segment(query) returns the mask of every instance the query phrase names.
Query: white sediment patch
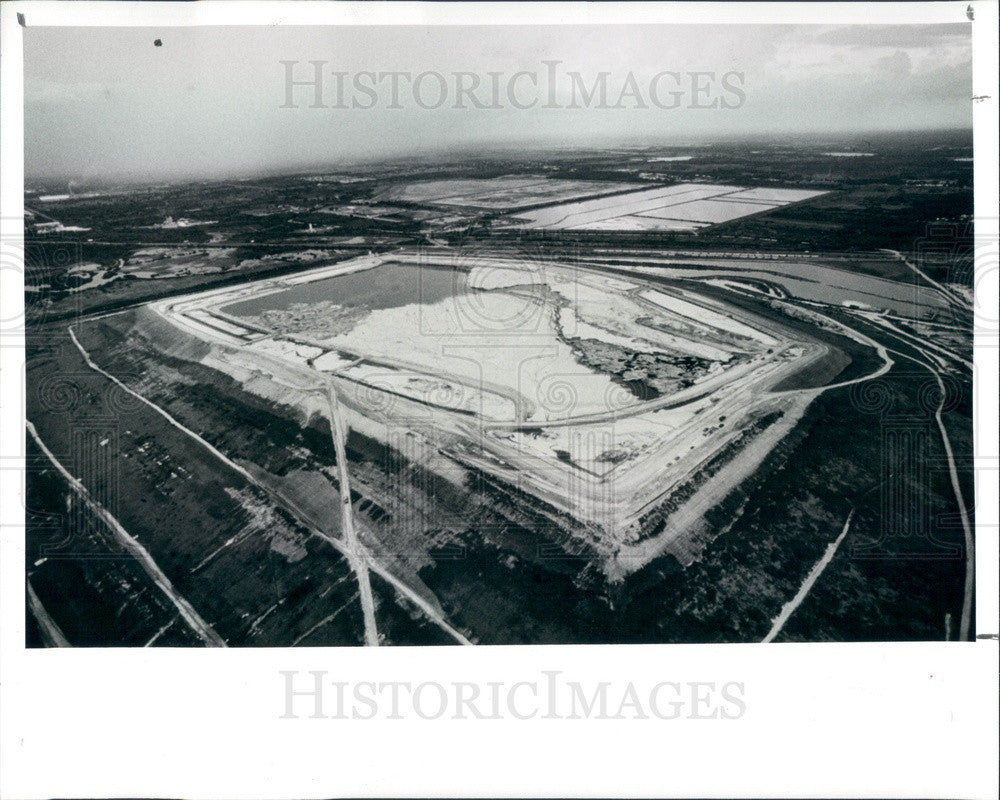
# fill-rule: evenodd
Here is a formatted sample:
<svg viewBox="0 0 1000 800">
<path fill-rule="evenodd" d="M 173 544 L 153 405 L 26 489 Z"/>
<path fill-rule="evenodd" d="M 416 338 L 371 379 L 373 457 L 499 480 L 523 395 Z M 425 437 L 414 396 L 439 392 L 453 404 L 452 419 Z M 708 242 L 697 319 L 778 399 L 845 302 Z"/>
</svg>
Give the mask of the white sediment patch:
<svg viewBox="0 0 1000 800">
<path fill-rule="evenodd" d="M 323 353 L 322 348 L 280 339 L 262 339 L 247 345 L 247 350 L 262 352 L 307 366 L 308 360 L 319 356 Z"/>
<path fill-rule="evenodd" d="M 496 431 L 489 434 L 495 439 L 508 441 L 523 457 L 539 459 L 544 464 L 560 459 L 556 452 L 562 451 L 565 462 L 574 468 L 585 470 L 598 479 L 619 468 L 624 475 L 639 458 L 657 451 L 671 440 L 680 426 L 690 421 L 694 407 L 684 407 L 680 409 L 654 411 L 635 417 L 624 417 L 606 422 L 555 428 L 541 427 L 529 430 Z M 621 394 L 628 393 L 622 387 Z"/>
<path fill-rule="evenodd" d="M 724 330 L 739 336 L 746 337 L 770 345 L 776 344 L 776 340 L 762 331 L 740 322 L 726 315 L 707 308 L 703 305 L 696 304 L 657 290 L 645 290 L 639 294 L 644 298 L 658 305 L 675 313 L 693 320 L 704 322 L 718 329 Z"/>
<path fill-rule="evenodd" d="M 547 420 L 569 412 L 586 413 L 603 410 L 603 398 L 613 385 L 609 377 L 580 365 L 569 346 L 558 339 L 554 323 L 554 308 L 550 305 L 527 306 L 524 300 L 501 292 L 478 295 L 475 304 L 466 307 L 450 299 L 431 304 L 375 310 L 347 332 L 323 339 L 325 346 L 364 354 L 373 360 L 430 375 L 446 375 L 467 386 L 498 387 L 501 393 L 525 395 L 534 408 L 530 419 Z M 556 376 L 574 385 L 576 394 L 571 408 L 563 408 L 565 403 L 551 398 Z"/>
<path fill-rule="evenodd" d="M 348 366 L 353 363 L 354 359 L 349 359 L 334 351 L 328 351 L 315 358 L 313 362 L 314 368 L 322 372 L 332 372 L 340 370 Z"/>
<path fill-rule="evenodd" d="M 445 380 L 432 373 L 422 373 L 405 370 L 388 369 L 379 365 L 360 363 L 340 370 L 339 375 L 343 378 L 356 381 L 367 387 L 403 396 L 433 407 L 465 412 L 493 420 L 511 420 L 515 418 L 516 408 L 515 403 L 507 397 L 482 390 L 473 385 L 455 380 Z"/>
<path fill-rule="evenodd" d="M 581 320 L 575 308 L 567 306 L 560 309 L 560 322 L 566 334 L 582 339 L 592 339 L 621 347 L 634 352 L 657 353 L 666 353 L 683 356 L 692 356 L 713 361 L 727 361 L 733 352 L 692 338 L 655 329 L 651 327 L 634 325 L 634 317 L 631 325 L 626 325 L 623 319 L 610 315 L 598 317 L 600 325 Z M 617 333 L 628 329 L 631 333 Z"/>
</svg>

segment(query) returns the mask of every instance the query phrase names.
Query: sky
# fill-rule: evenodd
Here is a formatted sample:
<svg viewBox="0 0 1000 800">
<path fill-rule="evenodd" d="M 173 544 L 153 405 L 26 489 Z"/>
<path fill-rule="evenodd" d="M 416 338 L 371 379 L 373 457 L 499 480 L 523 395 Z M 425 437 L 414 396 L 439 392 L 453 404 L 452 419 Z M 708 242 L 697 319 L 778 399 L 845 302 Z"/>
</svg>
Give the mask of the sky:
<svg viewBox="0 0 1000 800">
<path fill-rule="evenodd" d="M 711 138 L 971 128 L 971 25 L 894 26 L 744 25 L 393 27 L 32 28 L 25 30 L 25 163 L 27 179 L 148 180 L 247 175 L 477 147 L 595 147 L 636 144 L 697 143 Z M 320 62 L 319 103 L 314 84 L 292 87 L 290 108 L 287 81 L 316 81 L 313 61 Z M 458 84 L 474 88 L 455 107 Z"/>
</svg>

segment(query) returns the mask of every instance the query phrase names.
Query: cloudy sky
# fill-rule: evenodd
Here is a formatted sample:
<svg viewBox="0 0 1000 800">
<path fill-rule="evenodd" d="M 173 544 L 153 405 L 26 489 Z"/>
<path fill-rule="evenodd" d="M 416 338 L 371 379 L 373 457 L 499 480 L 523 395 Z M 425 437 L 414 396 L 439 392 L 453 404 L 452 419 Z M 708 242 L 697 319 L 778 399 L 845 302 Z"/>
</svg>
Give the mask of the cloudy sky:
<svg viewBox="0 0 1000 800">
<path fill-rule="evenodd" d="M 27 177 L 146 179 L 236 175 L 481 145 L 607 146 L 612 144 L 694 142 L 706 137 L 958 128 L 971 127 L 971 50 L 968 24 L 903 26 L 662 26 L 210 28 L 28 28 L 25 33 L 25 148 Z M 288 70 L 295 81 L 314 78 L 313 61 L 322 62 L 320 109 L 312 86 L 292 87 L 293 108 L 285 108 Z M 608 86 L 603 108 L 596 93 L 588 107 L 580 90 L 603 82 Z M 477 88 L 455 109 L 457 81 Z M 545 61 L 557 61 L 554 83 Z M 371 93 L 355 88 L 355 80 L 373 88 Z M 415 96 L 413 82 L 427 72 Z M 408 72 L 397 80 L 381 73 Z"/>
</svg>

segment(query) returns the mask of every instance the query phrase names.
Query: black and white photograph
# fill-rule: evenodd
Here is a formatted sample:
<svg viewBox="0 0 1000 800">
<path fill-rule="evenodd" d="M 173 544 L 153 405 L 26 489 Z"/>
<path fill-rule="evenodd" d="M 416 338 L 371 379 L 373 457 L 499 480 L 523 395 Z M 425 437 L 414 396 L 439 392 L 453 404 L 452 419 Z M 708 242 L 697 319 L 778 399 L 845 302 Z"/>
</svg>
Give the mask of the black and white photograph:
<svg viewBox="0 0 1000 800">
<path fill-rule="evenodd" d="M 970 24 L 922 26 L 621 27 L 610 36 L 578 27 L 434 29 L 323 30 L 185 29 L 154 37 L 146 29 L 42 28 L 25 33 L 25 212 L 29 493 L 26 561 L 30 643 L 42 646 L 287 646 L 970 639 L 975 634 L 972 451 L 973 220 Z M 805 109 L 788 101 L 808 84 L 816 100 Z M 377 71 L 363 69 L 371 52 L 386 54 Z M 478 57 L 480 71 L 451 69 Z M 703 68 L 651 72 L 672 63 Z"/>
<path fill-rule="evenodd" d="M 996 165 L 996 98 L 976 93 L 973 39 L 978 4 L 943 3 L 936 21 L 768 15 L 742 21 L 655 14 L 657 3 L 604 25 L 549 5 L 545 23 L 498 23 L 457 3 L 453 22 L 420 24 L 421 4 L 395 22 L 391 3 L 373 25 L 350 3 L 340 24 L 308 24 L 306 12 L 268 26 L 232 13 L 219 23 L 155 24 L 159 9 L 128 23 L 74 12 L 81 24 L 66 24 L 16 5 L 23 101 L 23 208 L 3 207 L 5 247 L 17 236 L 21 404 L 23 521 L 3 575 L 24 573 L 18 648 L 162 652 L 221 648 L 384 649 L 510 645 L 774 645 L 929 643 L 996 648 L 996 585 L 997 208 L 982 207 L 982 157 Z M 609 692 L 612 710 L 737 720 L 754 696 L 737 678 L 704 691 Z M 282 673 L 285 717 L 321 710 L 310 676 Z M 598 708 L 590 689 L 567 683 L 568 719 Z M 489 717 L 490 699 L 479 686 L 450 700 Z M 492 708 L 524 709 L 529 694 L 494 695 Z M 355 693 L 346 713 L 384 700 Z M 977 123 L 992 108 L 992 131 Z"/>
</svg>

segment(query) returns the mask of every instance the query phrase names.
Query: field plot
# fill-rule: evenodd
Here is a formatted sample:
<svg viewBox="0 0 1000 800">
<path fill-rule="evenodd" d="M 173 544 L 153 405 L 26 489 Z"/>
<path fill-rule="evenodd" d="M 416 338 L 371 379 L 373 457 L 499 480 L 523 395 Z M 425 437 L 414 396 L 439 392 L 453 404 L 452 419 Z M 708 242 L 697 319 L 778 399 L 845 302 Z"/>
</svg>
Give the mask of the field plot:
<svg viewBox="0 0 1000 800">
<path fill-rule="evenodd" d="M 422 181 L 394 187 L 384 193 L 385 200 L 453 207 L 465 207 L 488 210 L 509 210 L 547 203 L 560 202 L 576 198 L 608 194 L 642 188 L 642 184 L 598 181 L 553 179 L 540 176 L 502 176 L 488 179 L 467 179 Z"/>
<path fill-rule="evenodd" d="M 826 192 L 813 190 L 793 189 L 779 189 L 764 187 L 735 193 L 721 198 L 727 201 L 735 201 L 756 202 L 780 204 L 794 203 L 814 198 L 822 195 Z"/>
<path fill-rule="evenodd" d="M 766 320 L 683 288 L 621 279 L 556 263 L 532 270 L 502 257 L 428 263 L 421 256 L 403 251 L 384 256 L 369 256 L 283 280 L 268 281 L 151 304 L 152 311 L 183 332 L 211 346 L 197 360 L 237 381 L 249 392 L 291 408 L 305 421 L 330 414 L 324 392 L 335 392 L 346 426 L 383 446 L 420 452 L 421 464 L 462 492 L 476 474 L 534 499 L 569 537 L 590 550 L 611 579 L 635 571 L 670 548 L 681 533 L 696 529 L 688 514 L 715 505 L 734 482 L 750 472 L 796 423 L 814 396 L 811 391 L 770 393 L 771 388 L 828 355 L 829 347 Z M 691 508 L 668 527 L 657 511 L 667 503 L 673 511 Z"/>
<path fill-rule="evenodd" d="M 752 189 L 736 186 L 691 183 L 655 188 L 608 197 L 550 206 L 517 214 L 510 221 L 529 229 L 571 230 L 670 231 L 691 231 L 770 210 L 825 194 L 821 191 L 764 188 Z"/>
<path fill-rule="evenodd" d="M 636 214 L 627 216 L 594 221 L 575 226 L 573 230 L 632 232 L 653 231 L 692 231 L 700 228 L 707 227 L 707 223 L 696 222 L 658 217 L 653 214 Z"/>
</svg>

